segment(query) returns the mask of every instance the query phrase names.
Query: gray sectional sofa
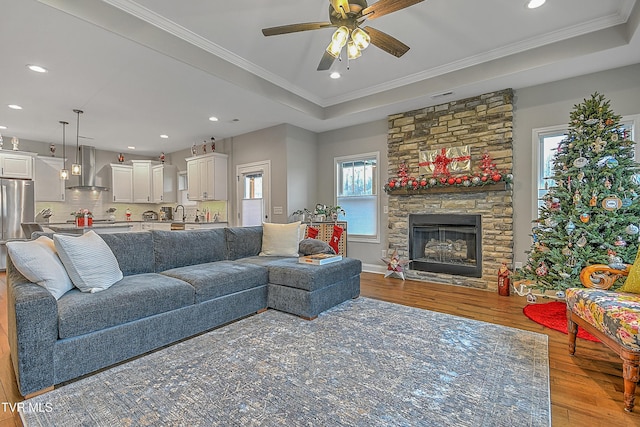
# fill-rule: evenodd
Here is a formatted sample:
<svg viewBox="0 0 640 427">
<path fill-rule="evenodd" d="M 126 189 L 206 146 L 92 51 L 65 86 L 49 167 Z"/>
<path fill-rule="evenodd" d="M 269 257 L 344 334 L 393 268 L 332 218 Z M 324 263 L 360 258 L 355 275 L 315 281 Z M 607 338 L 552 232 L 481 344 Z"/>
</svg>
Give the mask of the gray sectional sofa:
<svg viewBox="0 0 640 427">
<path fill-rule="evenodd" d="M 7 264 L 8 333 L 12 361 L 21 395 L 28 395 L 87 374 L 254 313 L 272 308 L 310 319 L 332 306 L 359 295 L 361 264 L 358 260 L 345 258 L 338 262 L 320 266 L 300 264 L 296 258 L 267 257 L 259 256 L 262 242 L 262 227 L 238 227 L 212 230 L 132 232 L 101 235 L 116 257 L 124 277 L 108 289 L 95 293 L 84 293 L 74 288 L 57 300 L 44 288 L 27 280 L 14 266 L 9 256 Z"/>
</svg>

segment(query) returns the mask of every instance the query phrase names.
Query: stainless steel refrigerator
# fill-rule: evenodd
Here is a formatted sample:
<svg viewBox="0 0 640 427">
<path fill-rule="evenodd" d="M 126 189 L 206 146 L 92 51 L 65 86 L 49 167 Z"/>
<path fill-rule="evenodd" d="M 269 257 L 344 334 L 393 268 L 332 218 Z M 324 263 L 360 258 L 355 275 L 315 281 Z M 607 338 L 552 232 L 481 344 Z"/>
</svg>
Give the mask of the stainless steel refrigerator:
<svg viewBox="0 0 640 427">
<path fill-rule="evenodd" d="M 25 222 L 33 222 L 35 209 L 34 192 L 34 183 L 30 180 L 8 179 L 0 179 L 0 224 L 1 228 L 0 239 L 0 270 L 6 270 L 6 258 L 7 252 L 6 245 L 6 241 L 26 239 L 30 237 L 25 235 L 22 229 L 21 224 Z"/>
</svg>

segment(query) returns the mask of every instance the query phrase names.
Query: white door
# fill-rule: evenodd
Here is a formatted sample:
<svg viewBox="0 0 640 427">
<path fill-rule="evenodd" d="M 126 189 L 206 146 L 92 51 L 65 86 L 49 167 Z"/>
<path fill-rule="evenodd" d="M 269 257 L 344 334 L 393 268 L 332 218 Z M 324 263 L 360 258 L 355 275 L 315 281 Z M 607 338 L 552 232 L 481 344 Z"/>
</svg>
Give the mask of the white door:
<svg viewBox="0 0 640 427">
<path fill-rule="evenodd" d="M 266 161 L 237 166 L 237 200 L 238 224 L 241 226 L 251 226 L 260 225 L 264 222 L 270 222 L 270 161 Z"/>
</svg>

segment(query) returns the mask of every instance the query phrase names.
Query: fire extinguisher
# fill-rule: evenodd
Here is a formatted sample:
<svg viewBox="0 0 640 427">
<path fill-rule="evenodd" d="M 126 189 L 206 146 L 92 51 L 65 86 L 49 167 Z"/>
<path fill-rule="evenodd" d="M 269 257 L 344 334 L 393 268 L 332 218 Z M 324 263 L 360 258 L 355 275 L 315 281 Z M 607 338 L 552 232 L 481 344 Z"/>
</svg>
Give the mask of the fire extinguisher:
<svg viewBox="0 0 640 427">
<path fill-rule="evenodd" d="M 508 270 L 506 263 L 502 263 L 502 265 L 498 271 L 498 289 L 499 295 L 504 296 L 510 296 L 510 279 L 511 271 Z"/>
</svg>

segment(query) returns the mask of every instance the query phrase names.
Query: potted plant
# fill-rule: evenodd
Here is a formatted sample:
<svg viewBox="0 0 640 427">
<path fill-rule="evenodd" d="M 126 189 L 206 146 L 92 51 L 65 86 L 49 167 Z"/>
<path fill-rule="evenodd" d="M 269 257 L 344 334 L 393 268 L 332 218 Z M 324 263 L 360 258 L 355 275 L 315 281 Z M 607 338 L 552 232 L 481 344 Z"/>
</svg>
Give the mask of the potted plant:
<svg viewBox="0 0 640 427">
<path fill-rule="evenodd" d="M 311 211 L 306 208 L 305 208 L 294 211 L 292 214 L 296 219 L 301 221 L 302 222 L 306 222 L 307 220 L 311 220 Z"/>
</svg>

